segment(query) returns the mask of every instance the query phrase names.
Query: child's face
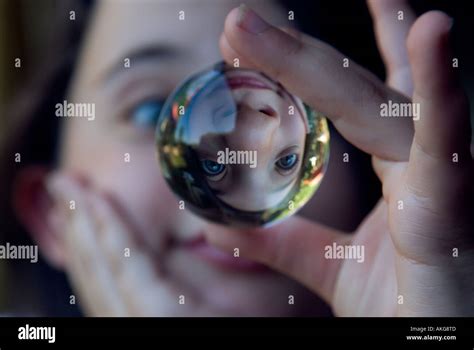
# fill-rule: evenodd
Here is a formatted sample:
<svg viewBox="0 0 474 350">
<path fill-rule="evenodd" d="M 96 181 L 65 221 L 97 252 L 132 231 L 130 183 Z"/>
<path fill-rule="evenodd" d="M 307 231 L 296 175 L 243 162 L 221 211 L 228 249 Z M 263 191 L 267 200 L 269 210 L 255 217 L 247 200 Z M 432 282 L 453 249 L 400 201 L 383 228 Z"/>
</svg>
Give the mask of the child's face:
<svg viewBox="0 0 474 350">
<path fill-rule="evenodd" d="M 302 116 L 302 110 L 295 99 L 275 83 L 259 73 L 246 70 L 232 70 L 226 73 L 226 88 L 229 88 L 236 115 L 231 133 L 205 135 L 197 148 L 202 170 L 210 187 L 222 201 L 235 208 L 246 211 L 258 211 L 268 209 L 281 203 L 297 180 L 303 156 L 306 128 L 306 116 Z M 202 99 L 197 103 L 209 101 Z"/>
<path fill-rule="evenodd" d="M 288 315 L 302 312 L 298 305 L 287 305 L 288 295 L 294 295 L 299 305 L 309 312 L 319 303 L 310 293 L 292 281 L 275 272 L 260 268 L 256 265 L 227 257 L 209 246 L 205 249 L 194 249 L 195 245 L 188 243 L 198 241 L 206 230 L 207 224 L 186 210 L 180 210 L 178 202 L 162 178 L 157 160 L 154 139 L 155 117 L 165 98 L 179 82 L 190 74 L 220 60 L 218 41 L 226 14 L 239 1 L 103 1 L 99 3 L 85 43 L 70 93 L 70 101 L 95 103 L 96 120 L 88 121 L 83 118 L 69 118 L 64 129 L 61 167 L 67 171 L 73 171 L 87 178 L 95 188 L 107 193 L 121 205 L 136 228 L 136 233 L 155 253 L 151 258 L 161 262 L 166 272 L 165 282 L 180 294 L 191 294 L 213 309 L 233 315 Z M 223 191 L 222 199 L 240 208 L 252 197 L 255 209 L 282 198 L 300 166 L 299 162 L 286 173 L 278 171 L 275 164 L 287 155 L 300 157 L 304 140 L 304 125 L 298 115 L 287 117 L 288 101 L 269 90 L 258 90 L 242 87 L 232 91 L 241 106 L 237 128 L 224 139 L 231 149 L 258 149 L 258 166 L 254 169 L 238 166 L 229 171 L 229 176 L 221 182 L 215 181 L 213 186 Z M 250 5 L 276 20 L 284 14 L 268 2 L 256 1 Z M 170 310 L 170 304 L 181 310 L 187 305 L 177 305 L 176 299 L 162 300 L 163 310 Z M 258 111 L 260 102 L 266 103 L 277 116 L 270 116 Z M 255 199 L 254 193 L 259 186 L 264 186 L 267 195 L 261 200 Z M 181 10 L 185 10 L 185 21 L 179 21 L 178 15 Z M 130 67 L 123 67 L 126 59 L 130 59 Z M 125 162 L 127 153 L 131 161 Z"/>
</svg>

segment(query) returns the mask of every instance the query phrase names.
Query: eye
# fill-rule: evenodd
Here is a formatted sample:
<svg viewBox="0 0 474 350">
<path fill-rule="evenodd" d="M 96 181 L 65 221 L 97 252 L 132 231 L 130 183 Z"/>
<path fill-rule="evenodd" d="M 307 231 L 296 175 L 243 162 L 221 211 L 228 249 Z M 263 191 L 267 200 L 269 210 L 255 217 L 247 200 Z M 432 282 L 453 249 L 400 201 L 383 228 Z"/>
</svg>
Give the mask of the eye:
<svg viewBox="0 0 474 350">
<path fill-rule="evenodd" d="M 149 100 L 142 102 L 138 104 L 131 110 L 130 115 L 130 119 L 134 126 L 141 128 L 151 128 L 155 127 L 161 110 L 164 104 L 164 100 L 158 99 L 154 100 Z"/>
<path fill-rule="evenodd" d="M 296 153 L 291 153 L 280 158 L 275 162 L 278 171 L 284 175 L 290 172 L 296 165 L 298 161 L 298 157 Z"/>
<path fill-rule="evenodd" d="M 201 161 L 201 166 L 206 175 L 210 180 L 214 181 L 218 181 L 222 179 L 224 177 L 225 173 L 226 167 L 224 164 L 220 164 L 214 161 L 207 159 L 205 159 Z"/>
</svg>

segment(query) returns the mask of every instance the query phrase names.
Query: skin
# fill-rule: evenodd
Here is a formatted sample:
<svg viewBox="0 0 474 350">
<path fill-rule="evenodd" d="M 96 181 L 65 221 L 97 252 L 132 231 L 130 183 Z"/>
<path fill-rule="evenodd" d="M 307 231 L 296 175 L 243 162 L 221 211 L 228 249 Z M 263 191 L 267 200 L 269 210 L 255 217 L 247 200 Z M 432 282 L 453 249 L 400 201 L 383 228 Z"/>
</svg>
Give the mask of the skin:
<svg viewBox="0 0 474 350">
<path fill-rule="evenodd" d="M 288 107 L 295 104 L 288 94 L 280 96 L 275 91 L 242 87 L 232 90 L 233 98 L 238 108 L 238 113 L 235 128 L 231 133 L 220 136 L 211 135 L 204 137 L 198 149 L 201 159 L 208 159 L 217 163 L 217 153 L 227 148 L 232 151 L 245 151 L 256 152 L 256 165 L 253 169 L 247 164 L 226 164 L 221 173 L 211 176 L 207 176 L 210 187 L 219 193 L 218 197 L 226 203 L 236 208 L 249 211 L 265 210 L 281 202 L 295 183 L 300 168 L 305 139 L 305 125 L 303 117 L 297 108 L 294 115 L 288 115 Z M 293 167 L 286 170 L 277 166 L 279 159 L 292 154 L 297 155 L 298 160 Z M 257 78 L 264 81 L 275 90 L 277 85 L 258 75 Z M 272 108 L 272 114 L 261 112 L 266 108 Z"/>
<path fill-rule="evenodd" d="M 134 121 L 132 110 L 144 100 L 163 100 L 181 80 L 221 59 L 218 40 L 226 15 L 236 3 L 228 2 L 218 6 L 212 1 L 210 6 L 197 5 L 193 2 L 144 2 L 139 5 L 129 1 L 101 1 L 98 6 L 89 28 L 69 93 L 68 102 L 95 103 L 96 116 L 93 122 L 83 118 L 65 118 L 62 132 L 60 165 L 52 171 L 40 166 L 23 168 L 18 179 L 14 201 L 18 215 L 40 247 L 41 254 L 55 267 L 66 272 L 85 314 L 96 316 L 211 316 L 215 315 L 256 316 L 327 315 L 329 310 L 319 298 L 300 284 L 278 272 L 268 269 L 253 271 L 227 269 L 208 262 L 187 251 L 186 243 L 206 233 L 210 225 L 186 210 L 179 210 L 179 203 L 162 178 L 156 157 L 153 123 L 144 126 Z M 347 218 L 344 222 L 350 225 L 351 205 L 334 201 L 328 202 L 323 195 L 307 207 L 313 216 L 338 223 L 330 212 L 332 208 L 343 207 Z M 254 5 L 274 19 L 284 19 L 278 7 L 259 1 Z M 154 50 L 138 56 L 129 53 L 146 46 L 171 44 L 171 50 Z M 331 167 L 336 180 L 351 178 L 347 168 Z M 179 24 L 175 16 L 181 8 L 186 8 L 186 21 Z M 297 302 L 293 306 L 288 304 L 288 295 L 293 295 Z M 348 198 L 355 198 L 349 182 L 347 188 Z M 123 63 L 128 56 L 131 68 L 124 68 Z M 185 305 L 178 304 L 180 295 L 185 296 Z M 202 18 L 213 18 L 207 24 L 204 28 Z M 70 200 L 75 200 L 75 210 L 70 210 Z M 126 153 L 130 154 L 130 163 L 123 161 Z M 335 143 L 335 149 L 343 150 Z"/>
<path fill-rule="evenodd" d="M 159 176 L 150 131 L 139 132 L 123 123 L 106 121 L 107 116 L 120 115 L 118 109 L 140 89 L 131 87 L 118 92 L 118 79 L 107 88 L 102 79 L 131 46 L 169 38 L 177 31 L 168 15 L 157 21 L 158 12 L 149 8 L 132 17 L 131 8 L 102 4 L 92 25 L 71 92 L 72 100 L 96 102 L 97 121 L 89 124 L 79 120 L 68 120 L 63 143 L 61 166 L 52 173 L 36 168 L 25 169 L 19 180 L 15 203 L 18 213 L 39 243 L 42 253 L 52 264 L 67 271 L 86 313 L 92 315 L 283 315 L 313 313 L 317 300 L 288 279 L 275 275 L 225 273 L 195 259 L 179 249 L 171 250 L 166 242 L 187 238 L 201 228 L 212 242 L 223 249 L 239 247 L 241 255 L 264 263 L 304 284 L 330 304 L 336 315 L 404 315 L 435 316 L 473 314 L 472 285 L 472 160 L 469 150 L 469 123 L 466 100 L 451 68 L 448 40 L 449 21 L 443 13 L 431 12 L 416 20 L 404 2 L 369 2 L 376 25 L 378 42 L 386 63 L 389 78 L 386 85 L 352 61 L 349 69 L 342 70 L 342 55 L 320 41 L 295 33 L 260 25 L 260 35 L 251 34 L 245 29 L 249 19 L 235 10 L 228 15 L 220 42 L 222 54 L 228 61 L 239 56 L 241 64 L 262 70 L 309 104 L 327 114 L 346 139 L 373 156 L 374 166 L 383 184 L 384 198 L 351 237 L 335 229 L 338 220 L 349 215 L 350 210 L 334 201 L 345 175 L 339 175 L 337 183 L 323 182 L 319 196 L 308 208 L 314 220 L 333 224 L 331 228 L 295 216 L 267 230 L 238 231 L 204 223 L 187 212 L 177 210 L 177 202 Z M 192 62 L 185 63 L 173 58 L 176 66 L 167 65 L 166 72 L 177 75 L 173 78 L 160 77 L 160 83 L 149 88 L 155 93 L 164 86 L 173 86 L 191 70 L 209 61 L 214 41 L 191 47 L 199 30 L 189 30 L 176 41 L 195 49 Z M 381 101 L 408 101 L 407 95 L 421 103 L 421 119 L 413 125 L 408 119 L 376 119 Z M 365 244 L 365 262 L 324 259 L 324 247 L 333 243 Z M 401 23 L 392 21 L 393 7 L 404 8 L 406 20 Z M 283 301 L 293 291 L 297 306 L 289 310 Z M 192 15 L 186 25 L 202 30 L 202 21 L 193 22 Z M 144 78 L 158 71 L 158 67 L 148 70 L 142 66 Z M 131 164 L 122 162 L 125 151 L 132 155 Z M 186 305 L 177 305 L 177 296 L 186 295 Z M 452 258 L 453 246 L 459 247 L 459 258 Z M 458 153 L 460 162 L 452 163 L 452 152 Z M 76 210 L 69 210 L 70 199 L 76 200 Z M 130 248 L 130 258 L 124 259 L 124 248 Z M 211 11 L 222 11 L 222 19 L 227 11 L 216 6 Z M 216 41 L 223 26 L 215 26 Z M 399 199 L 404 201 L 404 210 L 397 209 Z M 404 296 L 404 304 L 397 304 L 398 295 Z M 314 71 L 315 64 L 325 68 Z M 255 11 L 269 14 L 256 6 Z"/>
<path fill-rule="evenodd" d="M 261 230 L 233 231 L 218 227 L 209 237 L 220 247 L 240 246 L 247 256 L 267 264 L 296 278 L 324 298 L 332 307 L 337 316 L 472 316 L 474 312 L 473 281 L 474 263 L 473 244 L 473 160 L 470 152 L 471 130 L 467 100 L 453 68 L 449 39 L 451 21 L 447 15 L 438 11 L 430 11 L 417 19 L 405 1 L 369 1 L 369 8 L 374 18 L 377 40 L 387 68 L 386 85 L 355 63 L 348 69 L 341 67 L 344 56 L 320 41 L 294 32 L 285 32 L 273 26 L 258 21 L 257 15 L 249 10 L 235 9 L 227 17 L 221 40 L 221 52 L 227 60 L 238 56 L 249 67 L 259 69 L 281 82 L 310 105 L 316 106 L 331 118 L 335 126 L 347 140 L 372 155 L 373 165 L 383 185 L 383 198 L 350 238 L 339 231 L 301 219 L 297 222 L 284 223 L 270 232 Z M 408 118 L 383 119 L 379 117 L 380 103 L 388 101 L 408 101 L 408 96 L 422 107 L 420 120 L 415 122 Z M 332 243 L 365 245 L 365 261 L 324 259 L 324 248 Z M 396 14 L 401 9 L 405 14 L 405 21 L 396 21 Z M 340 98 L 349 90 L 354 98 Z M 453 153 L 458 154 L 458 162 L 453 162 Z M 257 33 L 250 30 L 256 22 Z M 320 66 L 316 73 L 313 66 Z M 458 255 L 453 254 L 456 247 Z"/>
</svg>

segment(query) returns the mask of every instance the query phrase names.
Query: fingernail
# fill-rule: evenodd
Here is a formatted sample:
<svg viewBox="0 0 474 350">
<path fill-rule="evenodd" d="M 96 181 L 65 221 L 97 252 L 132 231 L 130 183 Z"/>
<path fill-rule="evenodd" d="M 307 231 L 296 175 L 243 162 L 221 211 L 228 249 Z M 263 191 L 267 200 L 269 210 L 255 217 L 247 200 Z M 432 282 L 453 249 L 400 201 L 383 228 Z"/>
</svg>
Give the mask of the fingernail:
<svg viewBox="0 0 474 350">
<path fill-rule="evenodd" d="M 237 22 L 238 26 L 247 31 L 254 34 L 258 34 L 268 29 L 271 26 L 246 5 L 243 4 L 239 6 L 239 12 Z"/>
</svg>

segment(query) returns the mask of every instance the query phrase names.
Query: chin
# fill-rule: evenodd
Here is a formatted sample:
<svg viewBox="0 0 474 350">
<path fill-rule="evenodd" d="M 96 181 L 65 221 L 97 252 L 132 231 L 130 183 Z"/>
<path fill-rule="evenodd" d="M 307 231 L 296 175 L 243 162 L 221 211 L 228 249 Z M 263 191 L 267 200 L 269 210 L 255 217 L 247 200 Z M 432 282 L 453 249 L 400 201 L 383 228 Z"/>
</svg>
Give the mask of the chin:
<svg viewBox="0 0 474 350">
<path fill-rule="evenodd" d="M 299 284 L 275 271 L 268 269 L 230 269 L 219 264 L 215 264 L 182 251 L 177 251 L 167 257 L 167 269 L 172 279 L 179 282 L 179 289 L 196 297 L 199 302 L 207 306 L 211 310 L 216 310 L 216 314 L 230 316 L 250 317 L 259 316 L 302 316 L 319 315 L 318 307 L 321 303 L 317 297 Z M 289 295 L 295 296 L 296 304 L 289 304 Z"/>
</svg>

